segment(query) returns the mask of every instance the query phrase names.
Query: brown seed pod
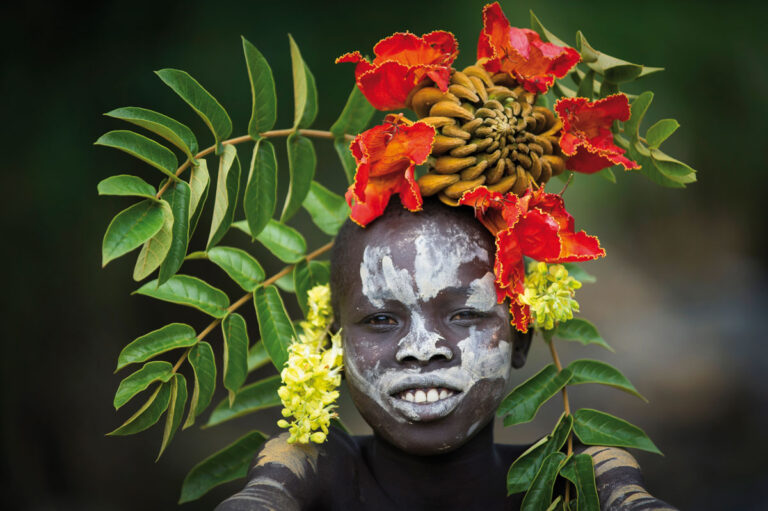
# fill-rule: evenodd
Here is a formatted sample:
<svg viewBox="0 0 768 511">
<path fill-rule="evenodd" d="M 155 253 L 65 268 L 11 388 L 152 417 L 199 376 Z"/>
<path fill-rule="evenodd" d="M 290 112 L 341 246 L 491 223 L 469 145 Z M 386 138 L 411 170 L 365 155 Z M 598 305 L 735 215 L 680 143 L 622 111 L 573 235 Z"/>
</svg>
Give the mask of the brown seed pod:
<svg viewBox="0 0 768 511">
<path fill-rule="evenodd" d="M 479 178 L 469 181 L 459 181 L 447 187 L 443 190 L 443 194 L 452 199 L 458 199 L 462 196 L 464 192 L 468 191 L 483 185 L 486 180 L 486 176 L 480 176 Z"/>
<path fill-rule="evenodd" d="M 459 181 L 460 179 L 458 174 L 441 175 L 429 173 L 422 176 L 417 180 L 422 196 L 430 196 L 435 194 L 447 187 Z"/>
<path fill-rule="evenodd" d="M 434 126 L 438 132 L 428 164 L 431 168 L 423 178 L 429 187 L 429 194 L 437 194 L 445 203 L 455 203 L 460 194 L 481 182 L 495 191 L 522 194 L 530 186 L 541 187 L 552 177 L 564 171 L 566 163 L 559 146 L 561 123 L 550 109 L 535 104 L 536 95 L 525 90 L 508 73 L 498 73 L 492 76 L 478 63 L 459 71 L 452 71 L 448 92 L 444 93 L 431 85 L 422 88 L 411 96 L 412 107 L 421 120 Z"/>
</svg>

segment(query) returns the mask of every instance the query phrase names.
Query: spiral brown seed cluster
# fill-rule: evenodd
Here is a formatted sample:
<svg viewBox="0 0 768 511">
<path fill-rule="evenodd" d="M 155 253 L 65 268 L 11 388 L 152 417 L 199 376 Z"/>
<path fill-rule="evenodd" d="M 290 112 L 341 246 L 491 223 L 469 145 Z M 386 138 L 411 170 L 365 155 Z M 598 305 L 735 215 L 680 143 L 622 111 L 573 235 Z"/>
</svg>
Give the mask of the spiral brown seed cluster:
<svg viewBox="0 0 768 511">
<path fill-rule="evenodd" d="M 536 96 L 519 86 L 504 73 L 492 77 L 481 66 L 473 65 L 461 71 L 453 70 L 447 93 L 430 84 L 417 89 L 409 96 L 408 105 L 422 121 L 434 126 L 437 132 L 429 161 L 429 171 L 418 180 L 422 196 L 438 195 L 447 204 L 455 205 L 462 194 L 482 185 L 495 192 L 523 194 L 530 184 L 541 186 L 554 176 L 565 171 L 565 160 L 558 145 L 560 124 L 551 110 L 534 104 Z"/>
</svg>

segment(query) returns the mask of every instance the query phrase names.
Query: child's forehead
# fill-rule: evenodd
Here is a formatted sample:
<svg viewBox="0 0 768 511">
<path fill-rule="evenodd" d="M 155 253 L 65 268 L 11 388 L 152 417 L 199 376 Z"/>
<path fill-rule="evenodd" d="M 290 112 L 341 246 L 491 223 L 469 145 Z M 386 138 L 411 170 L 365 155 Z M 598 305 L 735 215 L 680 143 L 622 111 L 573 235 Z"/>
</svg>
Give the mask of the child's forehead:
<svg viewBox="0 0 768 511">
<path fill-rule="evenodd" d="M 454 287 L 466 287 L 475 273 L 490 269 L 491 257 L 481 238 L 474 233 L 450 225 L 446 226 L 430 221 L 420 224 L 418 228 L 408 230 L 398 237 L 373 241 L 365 246 L 359 270 L 363 293 L 374 305 L 390 298 L 409 305 L 435 298 L 442 290 Z M 476 263 L 471 275 L 461 275 L 466 263 Z"/>
</svg>

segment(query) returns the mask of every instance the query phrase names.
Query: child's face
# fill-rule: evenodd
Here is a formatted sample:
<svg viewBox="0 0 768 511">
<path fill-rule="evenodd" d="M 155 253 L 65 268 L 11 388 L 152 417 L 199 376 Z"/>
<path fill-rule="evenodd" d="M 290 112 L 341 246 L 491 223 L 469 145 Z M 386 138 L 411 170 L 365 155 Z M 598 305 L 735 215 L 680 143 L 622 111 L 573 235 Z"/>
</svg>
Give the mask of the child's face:
<svg viewBox="0 0 768 511">
<path fill-rule="evenodd" d="M 451 223 L 432 220 L 418 222 L 404 220 L 399 227 L 360 234 L 363 240 L 350 250 L 360 252 L 350 256 L 350 283 L 340 296 L 338 310 L 344 342 L 345 372 L 355 405 L 373 429 L 396 447 L 415 454 L 432 454 L 451 450 L 462 445 L 491 420 L 500 401 L 508 389 L 511 366 L 512 342 L 507 306 L 497 303 L 492 269 L 493 257 L 488 241 Z"/>
</svg>

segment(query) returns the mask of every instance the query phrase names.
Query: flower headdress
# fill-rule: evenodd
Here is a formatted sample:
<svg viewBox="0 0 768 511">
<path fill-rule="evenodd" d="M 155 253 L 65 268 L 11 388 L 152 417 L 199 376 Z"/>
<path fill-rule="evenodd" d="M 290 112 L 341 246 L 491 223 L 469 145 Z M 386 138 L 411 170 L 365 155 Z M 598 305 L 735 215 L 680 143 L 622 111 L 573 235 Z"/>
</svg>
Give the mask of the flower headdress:
<svg viewBox="0 0 768 511">
<path fill-rule="evenodd" d="M 110 131 L 97 144 L 120 149 L 155 167 L 168 177 L 157 189 L 136 175 L 115 175 L 99 183 L 99 194 L 139 197 L 140 201 L 116 215 L 107 229 L 102 249 L 104 264 L 141 246 L 133 277 L 140 282 L 157 271 L 157 278 L 142 285 L 135 293 L 198 309 L 213 319 L 199 334 L 190 324 L 171 323 L 134 340 L 120 352 L 118 370 L 137 363 L 142 366 L 120 383 L 114 402 L 116 409 L 147 390 L 147 401 L 111 435 L 135 434 L 166 418 L 161 453 L 171 441 L 189 404 L 183 428 L 191 426 L 212 401 L 217 373 L 214 351 L 205 338 L 220 326 L 222 341 L 222 381 L 229 395 L 214 408 L 205 426 L 212 426 L 267 407 L 284 406 L 280 426 L 290 429 L 290 442 L 324 442 L 333 419 L 342 359 L 338 332 L 331 332 L 327 263 L 317 260 L 333 242 L 308 253 L 304 237 L 287 222 L 303 207 L 320 230 L 333 237 L 347 217 L 364 227 L 381 215 L 394 194 L 409 211 L 419 211 L 424 197 L 434 195 L 451 207 L 473 207 L 476 218 L 496 237 L 494 269 L 498 301 L 508 301 L 513 325 L 522 333 L 533 327 L 542 332 L 554 361 L 508 395 L 497 410 L 507 426 L 532 420 L 541 405 L 562 390 L 565 410 L 555 429 L 512 464 L 507 482 L 510 493 L 550 487 L 558 473 L 576 485 L 579 509 L 597 509 L 591 457 L 571 451 L 573 434 L 583 443 L 659 451 L 642 430 L 614 416 L 588 408 L 571 412 L 565 387 L 585 383 L 605 384 L 640 396 L 631 384 L 617 369 L 596 360 L 578 360 L 563 368 L 553 338 L 608 346 L 590 322 L 573 316 L 579 309 L 573 295 L 582 283 L 595 280 L 576 264 L 606 255 L 595 236 L 578 231 L 562 197 L 575 173 L 617 180 L 611 167 L 642 174 L 663 186 L 682 187 L 696 180 L 693 169 L 660 151 L 660 145 L 678 127 L 674 119 L 661 120 L 640 136 L 639 125 L 653 98 L 649 91 L 633 97 L 619 91 L 620 85 L 659 71 L 612 57 L 592 48 L 579 31 L 574 49 L 552 34 L 532 14 L 531 29 L 512 27 L 497 2 L 484 8 L 475 62 L 461 69 L 454 67 L 459 47 L 451 33 L 438 31 L 420 36 L 399 32 L 375 44 L 371 61 L 354 51 L 338 58 L 336 62 L 353 64 L 356 85 L 340 117 L 329 131 L 311 130 L 318 108 L 314 78 L 293 39 L 294 118 L 292 128 L 276 130 L 275 85 L 267 60 L 249 41 L 242 39 L 254 105 L 247 135 L 231 138 L 232 123 L 224 107 L 188 73 L 170 68 L 157 75 L 202 118 L 213 134 L 215 145 L 200 151 L 193 130 L 166 115 L 141 108 L 119 108 L 106 115 L 133 123 L 178 149 L 128 130 Z M 215 485 L 243 473 L 266 436 L 254 430 L 196 466 L 184 482 L 181 501 L 193 500 Z M 351 184 L 343 198 L 314 180 L 313 136 L 332 139 Z M 233 303 L 225 292 L 198 278 L 177 272 L 194 259 L 211 261 L 246 293 Z M 289 266 L 267 279 L 260 262 L 248 250 L 220 244 L 235 226 Z M 188 252 L 188 244 L 204 210 L 211 182 L 207 158 L 212 153 L 219 157 L 209 234 L 203 250 Z M 271 138 L 286 136 L 291 182 L 280 217 L 276 219 L 277 161 Z M 261 339 L 251 344 L 245 317 L 235 311 L 252 300 Z M 240 188 L 242 169 L 236 145 L 254 142 L 244 192 Z M 280 294 L 293 292 L 306 320 L 293 325 Z M 271 361 L 279 373 L 245 384 L 249 376 Z M 376 109 L 389 112 L 381 124 L 365 130 Z M 564 180 L 559 193 L 545 191 L 552 179 Z M 236 222 L 238 196 L 243 196 L 244 219 Z M 171 352 L 182 353 L 174 362 L 161 359 Z"/>
</svg>

